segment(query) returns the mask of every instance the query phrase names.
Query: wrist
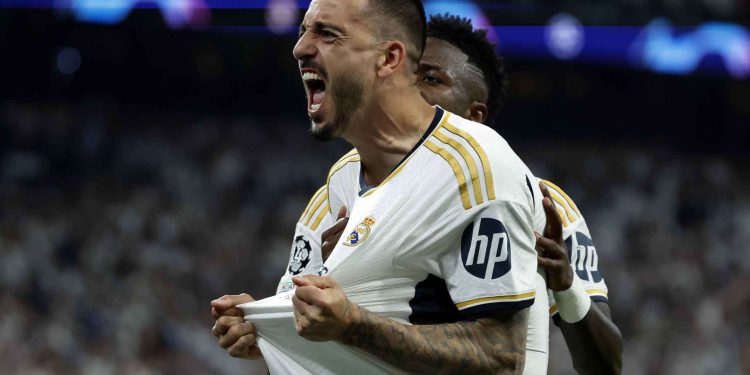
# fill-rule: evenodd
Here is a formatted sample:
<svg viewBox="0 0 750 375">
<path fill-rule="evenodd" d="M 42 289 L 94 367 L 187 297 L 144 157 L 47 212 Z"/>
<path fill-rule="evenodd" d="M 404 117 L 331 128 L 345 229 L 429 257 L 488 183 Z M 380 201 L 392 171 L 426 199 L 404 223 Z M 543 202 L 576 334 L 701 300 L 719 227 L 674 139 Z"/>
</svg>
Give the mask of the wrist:
<svg viewBox="0 0 750 375">
<path fill-rule="evenodd" d="M 576 323 L 582 320 L 587 314 L 591 306 L 591 300 L 578 277 L 574 275 L 570 287 L 562 291 L 554 291 L 553 294 L 561 319 L 567 323 Z"/>
<path fill-rule="evenodd" d="M 349 307 L 348 307 L 345 321 L 341 336 L 338 340 L 346 344 L 353 336 L 357 329 L 360 325 L 362 320 L 362 309 L 356 304 L 349 301 Z"/>
</svg>

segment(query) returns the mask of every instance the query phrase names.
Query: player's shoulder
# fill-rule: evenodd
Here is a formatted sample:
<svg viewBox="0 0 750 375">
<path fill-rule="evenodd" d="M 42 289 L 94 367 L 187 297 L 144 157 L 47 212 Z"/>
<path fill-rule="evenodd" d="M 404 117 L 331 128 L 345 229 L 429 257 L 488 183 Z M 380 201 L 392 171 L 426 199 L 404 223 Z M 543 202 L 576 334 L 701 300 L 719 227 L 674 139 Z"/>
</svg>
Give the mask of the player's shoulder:
<svg viewBox="0 0 750 375">
<path fill-rule="evenodd" d="M 330 211 L 330 208 L 328 196 L 328 186 L 323 184 L 313 195 L 308 203 L 299 220 L 298 223 L 314 231 L 318 229 L 321 224 Z"/>
<path fill-rule="evenodd" d="M 351 167 L 361 160 L 361 158 L 356 148 L 354 148 L 345 154 L 334 163 L 330 169 L 328 175 L 328 182 L 334 176 L 341 173 L 346 173 L 350 168 L 346 167 Z"/>
<path fill-rule="evenodd" d="M 558 212 L 562 219 L 563 225 L 566 228 L 576 223 L 585 221 L 584 220 L 583 216 L 573 200 L 564 190 L 554 183 L 548 180 L 543 179 L 539 179 L 547 188 Z"/>
<path fill-rule="evenodd" d="M 431 151 L 435 158 L 441 158 L 445 160 L 446 169 L 450 169 L 455 176 L 455 180 L 458 185 L 462 203 L 465 209 L 471 208 L 496 199 L 505 199 L 509 189 L 504 188 L 508 170 L 514 170 L 518 172 L 520 184 L 525 187 L 523 175 L 527 171 L 520 161 L 509 160 L 518 157 L 509 158 L 506 150 L 510 148 L 503 138 L 492 129 L 482 124 L 472 122 L 454 114 L 446 113 L 440 124 L 425 142 L 425 147 Z"/>
</svg>

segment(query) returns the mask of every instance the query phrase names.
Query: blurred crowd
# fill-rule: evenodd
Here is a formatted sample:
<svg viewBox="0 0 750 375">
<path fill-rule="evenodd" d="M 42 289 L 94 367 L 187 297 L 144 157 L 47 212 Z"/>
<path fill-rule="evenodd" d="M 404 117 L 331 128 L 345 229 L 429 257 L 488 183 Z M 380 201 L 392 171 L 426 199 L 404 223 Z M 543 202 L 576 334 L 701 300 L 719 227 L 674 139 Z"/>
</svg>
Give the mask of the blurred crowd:
<svg viewBox="0 0 750 375">
<path fill-rule="evenodd" d="M 309 138 L 305 122 L 295 118 L 204 117 L 134 110 L 102 97 L 70 102 L 56 101 L 0 102 L 0 373 L 10 374 L 266 374 L 264 364 L 229 358 L 212 337 L 209 301 L 224 294 L 249 293 L 259 298 L 271 295 L 286 264 L 295 223 L 311 194 L 323 183 L 328 167 L 349 148 L 344 143 L 318 144 Z M 738 160 L 674 151 L 667 146 L 556 142 L 543 140 L 512 145 L 537 175 L 554 181 L 572 196 L 588 221 L 609 289 L 613 315 L 625 338 L 624 374 L 750 374 L 750 251 L 750 172 Z M 571 363 L 558 330 L 552 329 L 550 374 L 572 374 Z"/>
</svg>

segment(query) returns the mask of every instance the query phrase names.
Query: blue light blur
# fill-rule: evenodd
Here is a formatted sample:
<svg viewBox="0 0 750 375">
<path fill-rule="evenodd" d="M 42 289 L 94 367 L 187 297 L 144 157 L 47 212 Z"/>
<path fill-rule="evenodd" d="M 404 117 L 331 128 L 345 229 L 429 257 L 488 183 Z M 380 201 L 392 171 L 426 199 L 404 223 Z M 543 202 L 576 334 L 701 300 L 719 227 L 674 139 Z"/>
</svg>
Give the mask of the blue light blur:
<svg viewBox="0 0 750 375">
<path fill-rule="evenodd" d="M 487 29 L 489 38 L 496 44 L 503 55 L 510 58 L 548 59 L 638 68 L 666 74 L 689 74 L 706 71 L 726 73 L 738 79 L 750 78 L 750 33 L 746 27 L 736 24 L 711 22 L 695 27 L 674 27 L 666 20 L 658 19 L 645 26 L 583 26 L 572 16 L 564 14 L 551 18 L 548 26 L 492 26 L 482 7 L 469 0 L 425 0 L 425 7 L 428 14 L 450 13 L 471 19 L 475 27 Z M 78 21 L 111 24 L 122 22 L 134 8 L 151 8 L 160 10 L 167 25 L 174 28 L 209 25 L 211 20 L 210 9 L 275 9 L 267 13 L 268 26 L 216 25 L 210 30 L 230 32 L 246 32 L 256 34 L 293 34 L 296 30 L 295 12 L 291 8 L 306 9 L 311 0 L 51 0 L 0 0 L 0 8 L 45 8 L 70 10 Z M 504 7 L 509 5 L 493 5 L 490 7 Z"/>
<path fill-rule="evenodd" d="M 750 33 L 743 27 L 731 24 L 712 22 L 695 29 L 678 28 L 672 27 L 667 20 L 656 20 L 642 30 L 630 49 L 632 60 L 637 64 L 657 72 L 676 74 L 689 74 L 698 70 L 707 58 L 713 56 L 720 58 L 723 64 L 723 69 L 736 78 L 745 78 L 750 76 Z"/>
</svg>

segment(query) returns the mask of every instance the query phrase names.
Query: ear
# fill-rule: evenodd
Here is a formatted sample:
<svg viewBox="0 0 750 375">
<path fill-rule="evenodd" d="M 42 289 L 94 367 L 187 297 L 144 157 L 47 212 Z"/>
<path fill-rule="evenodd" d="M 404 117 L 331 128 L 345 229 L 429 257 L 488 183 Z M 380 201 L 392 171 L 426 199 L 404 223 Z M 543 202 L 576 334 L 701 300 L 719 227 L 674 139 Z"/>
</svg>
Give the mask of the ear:
<svg viewBox="0 0 750 375">
<path fill-rule="evenodd" d="M 382 54 L 378 60 L 378 76 L 382 78 L 386 77 L 396 72 L 404 66 L 407 62 L 408 57 L 407 57 L 405 45 L 399 41 L 388 41 Z"/>
<path fill-rule="evenodd" d="M 478 101 L 474 101 L 470 106 L 467 112 L 466 117 L 472 121 L 479 123 L 483 123 L 487 120 L 488 114 L 488 109 L 486 104 Z"/>
</svg>

